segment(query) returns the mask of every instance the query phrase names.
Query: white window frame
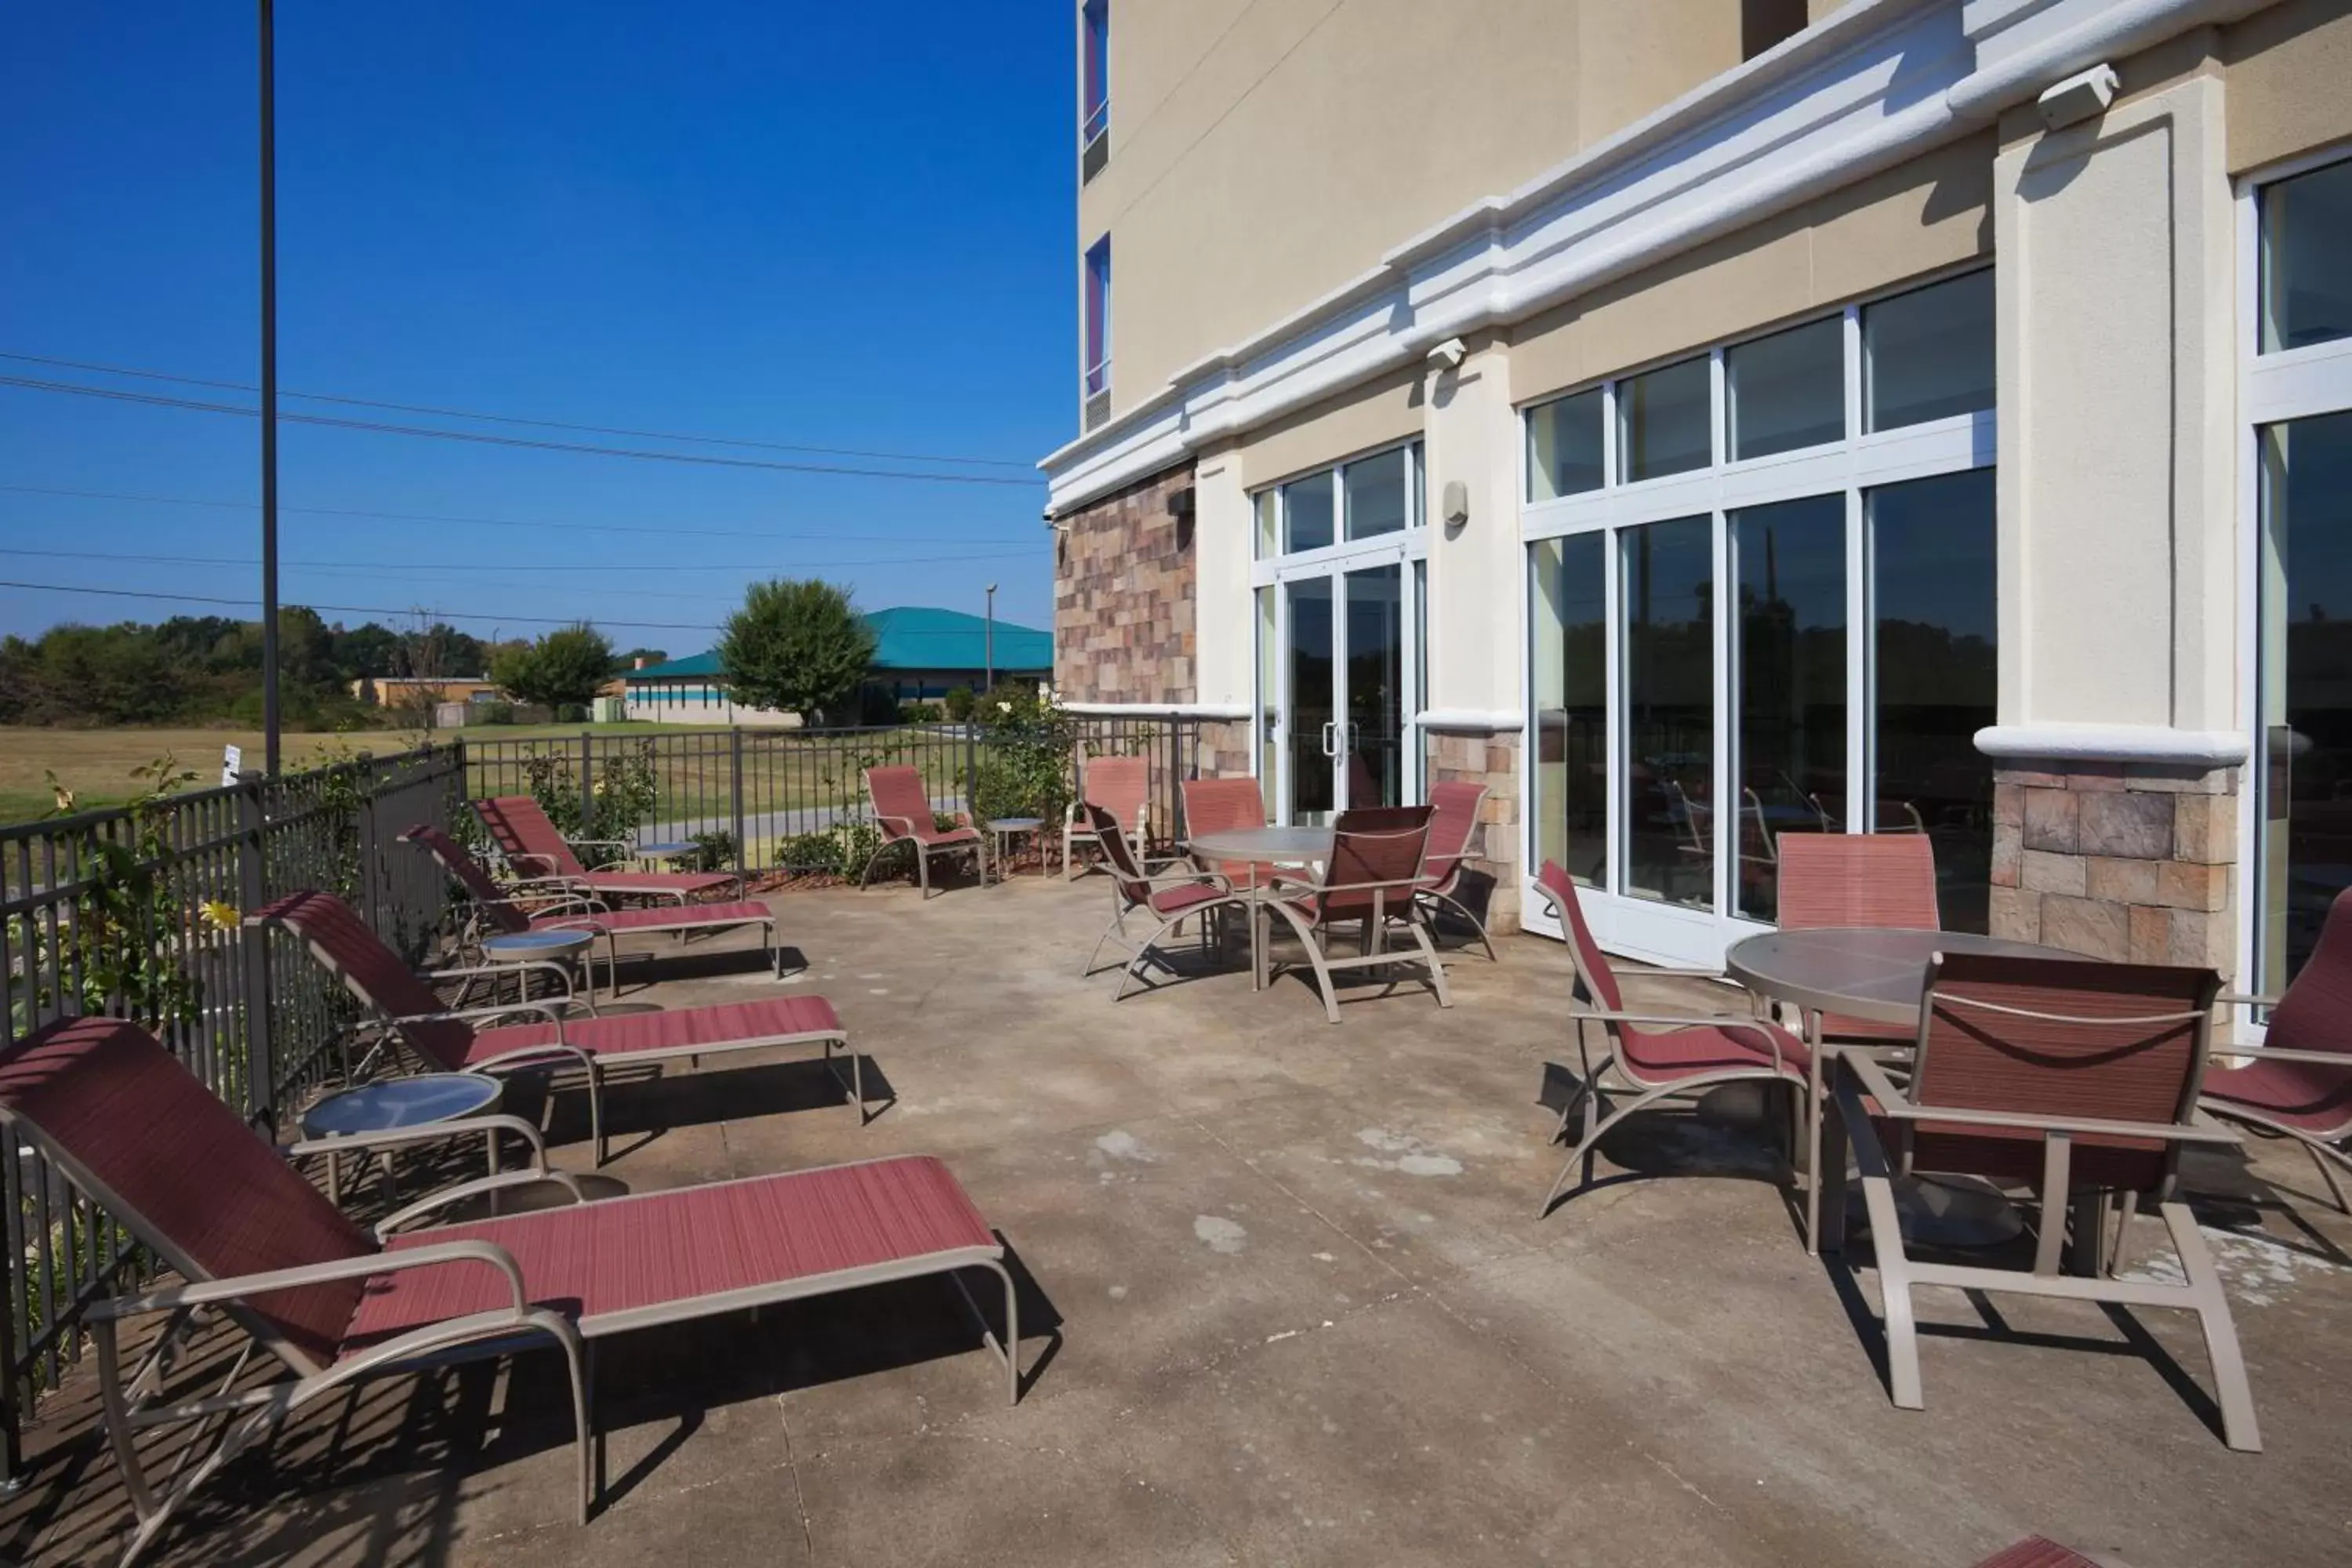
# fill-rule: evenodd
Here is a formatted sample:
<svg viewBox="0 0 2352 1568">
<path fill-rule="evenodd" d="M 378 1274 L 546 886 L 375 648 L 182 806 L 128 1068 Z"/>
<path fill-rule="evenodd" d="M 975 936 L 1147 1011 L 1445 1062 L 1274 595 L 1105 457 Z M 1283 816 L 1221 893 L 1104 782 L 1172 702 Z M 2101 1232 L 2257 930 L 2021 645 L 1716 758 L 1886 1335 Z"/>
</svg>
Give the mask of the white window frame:
<svg viewBox="0 0 2352 1568">
<path fill-rule="evenodd" d="M 1425 458 L 1422 437 L 1375 446 L 1248 493 L 1253 554 L 1258 546 L 1256 504 L 1263 494 L 1274 494 L 1274 536 L 1277 545 L 1287 540 L 1286 492 L 1290 485 L 1328 472 L 1332 477 L 1333 544 L 1253 558 L 1251 569 L 1252 714 L 1276 714 L 1272 742 L 1261 736 L 1252 747 L 1251 765 L 1271 810 L 1286 821 L 1290 796 L 1288 727 L 1289 608 L 1282 585 L 1308 576 L 1333 577 L 1336 612 L 1347 572 L 1399 563 L 1405 658 L 1401 673 L 1404 697 L 1402 791 L 1410 803 L 1426 799 L 1426 744 L 1423 715 L 1414 703 L 1426 683 L 1421 596 L 1424 587 L 1413 567 L 1428 560 Z M 1404 529 L 1358 540 L 1347 539 L 1345 467 L 1402 449 L 1405 454 L 1406 523 Z M 1268 585 L 1276 588 L 1274 692 L 1263 690 L 1264 650 L 1256 645 L 1263 634 L 1256 613 L 1255 593 Z M 1276 778 L 1264 778 L 1263 757 L 1269 743 L 1277 763 Z"/>
<path fill-rule="evenodd" d="M 2244 173 L 2235 182 L 2238 285 L 2238 401 L 2239 644 L 2240 695 L 2248 750 L 2239 796 L 2237 963 L 2240 988 L 2250 993 L 2261 987 L 2261 915 L 2268 897 L 2263 841 L 2266 760 L 2263 690 L 2263 539 L 2260 432 L 2268 425 L 2326 414 L 2352 412 L 2352 337 L 2288 350 L 2260 352 L 2262 269 L 2261 192 L 2268 185 L 2330 165 L 2352 162 L 2352 147 L 2340 146 L 2305 153 Z M 2240 1019 L 2241 1036 L 2259 1041 L 2266 1031 L 2247 1007 Z"/>
<path fill-rule="evenodd" d="M 1832 313 L 1780 321 L 1709 348 L 1712 411 L 1711 467 L 1652 479 L 1622 483 L 1617 401 L 1619 384 L 1651 369 L 1693 358 L 1682 352 L 1602 379 L 1604 482 L 1601 489 L 1545 501 L 1533 498 L 1531 465 L 1523 458 L 1520 531 L 1529 634 L 1521 639 L 1522 691 L 1528 695 L 1528 734 L 1535 733 L 1534 586 L 1525 548 L 1542 540 L 1593 532 L 1605 534 L 1607 569 L 1608 887 L 1581 889 L 1596 939 L 1611 950 L 1657 963 L 1717 964 L 1730 943 L 1773 928 L 1733 913 L 1736 857 L 1722 848 L 1735 840 L 1718 811 L 1712 909 L 1700 910 L 1633 895 L 1625 889 L 1625 731 L 1622 544 L 1625 529 L 1701 515 L 1712 521 L 1717 584 L 1729 581 L 1731 512 L 1785 501 L 1842 494 L 1845 500 L 1848 683 L 1846 823 L 1867 826 L 1874 805 L 1875 759 L 1869 754 L 1876 674 L 1871 654 L 1865 491 L 1995 465 L 1997 409 L 1954 416 L 1878 432 L 1864 432 L 1862 315 L 1869 305 L 1987 268 L 1982 260 L 1904 283 L 1843 307 L 1844 433 L 1840 440 L 1736 462 L 1728 460 L 1727 351 Z M 1737 693 L 1733 680 L 1735 595 L 1718 590 L 1714 595 L 1715 801 L 1727 801 Z M 1559 918 L 1533 887 L 1538 834 L 1535 746 L 1520 747 L 1522 921 L 1531 930 L 1561 935 Z M 1532 399 L 1517 408 L 1519 440 L 1527 447 L 1527 417 L 1535 407 L 1591 389 L 1589 383 Z"/>
</svg>

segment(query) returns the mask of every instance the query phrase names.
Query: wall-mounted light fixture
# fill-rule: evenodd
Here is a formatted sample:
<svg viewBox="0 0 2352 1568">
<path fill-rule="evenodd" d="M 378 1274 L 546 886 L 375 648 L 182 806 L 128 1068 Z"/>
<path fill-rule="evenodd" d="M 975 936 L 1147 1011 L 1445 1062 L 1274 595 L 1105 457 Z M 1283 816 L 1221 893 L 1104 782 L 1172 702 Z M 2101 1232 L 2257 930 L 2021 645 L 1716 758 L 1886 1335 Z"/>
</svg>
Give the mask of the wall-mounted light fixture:
<svg viewBox="0 0 2352 1568">
<path fill-rule="evenodd" d="M 1460 337 L 1452 337 L 1435 345 L 1428 351 L 1426 357 L 1429 362 L 1439 363 L 1446 370 L 1457 369 L 1466 356 L 1466 346 Z"/>
<path fill-rule="evenodd" d="M 1470 509 L 1466 484 L 1458 479 L 1445 481 L 1441 493 L 1441 520 L 1450 533 L 1458 533 L 1469 520 Z"/>
<path fill-rule="evenodd" d="M 2047 129 L 2054 131 L 2099 116 L 2110 106 L 2119 87 L 2119 77 L 2112 66 L 2103 63 L 2065 79 L 2046 89 L 2037 100 L 2037 108 Z"/>
</svg>

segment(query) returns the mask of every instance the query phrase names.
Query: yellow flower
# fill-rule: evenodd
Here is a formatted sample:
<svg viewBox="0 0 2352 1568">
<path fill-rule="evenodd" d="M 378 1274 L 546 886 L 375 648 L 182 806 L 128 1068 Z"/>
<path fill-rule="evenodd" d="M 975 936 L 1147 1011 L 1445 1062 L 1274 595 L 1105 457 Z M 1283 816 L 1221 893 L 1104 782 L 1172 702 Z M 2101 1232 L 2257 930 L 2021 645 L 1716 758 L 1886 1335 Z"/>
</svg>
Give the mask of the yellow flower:
<svg viewBox="0 0 2352 1568">
<path fill-rule="evenodd" d="M 60 784 L 53 786 L 54 804 L 57 814 L 65 815 L 73 813 L 76 808 L 76 796 L 70 789 Z"/>
<path fill-rule="evenodd" d="M 199 907 L 205 922 L 215 931 L 228 931 L 236 929 L 241 920 L 240 912 L 235 905 L 224 900 L 213 900 L 204 901 Z"/>
</svg>

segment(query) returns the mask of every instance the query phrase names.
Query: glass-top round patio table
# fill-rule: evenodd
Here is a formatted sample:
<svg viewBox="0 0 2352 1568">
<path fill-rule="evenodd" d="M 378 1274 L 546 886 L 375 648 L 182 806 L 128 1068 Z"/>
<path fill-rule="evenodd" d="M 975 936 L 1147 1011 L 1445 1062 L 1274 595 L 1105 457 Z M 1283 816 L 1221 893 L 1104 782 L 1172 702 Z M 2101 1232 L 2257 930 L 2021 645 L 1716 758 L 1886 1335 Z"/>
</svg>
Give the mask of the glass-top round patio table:
<svg viewBox="0 0 2352 1568">
<path fill-rule="evenodd" d="M 1755 994 L 1809 1011 L 1915 1027 L 1918 1020 L 1929 958 L 1937 952 L 2021 957 L 2077 958 L 2081 955 L 2032 942 L 1946 931 L 1824 928 L 1761 933 L 1731 945 L 1725 957 L 1726 974 Z M 1906 1237 L 1915 1242 L 1950 1247 L 1995 1246 L 2018 1235 L 2023 1224 L 2013 1205 L 1989 1183 L 1969 1176 L 1898 1177 L 1894 1189 Z M 1815 1046 L 1826 1056 L 1822 1080 L 1825 1093 L 1834 1093 L 1837 1047 Z"/>
<path fill-rule="evenodd" d="M 1263 827 L 1213 831 L 1192 836 L 1186 845 L 1197 858 L 1210 861 L 1289 864 L 1318 863 L 1330 858 L 1335 833 L 1329 826 L 1271 826 Z"/>
<path fill-rule="evenodd" d="M 1185 846 L 1196 858 L 1211 865 L 1245 863 L 1253 868 L 1236 890 L 1263 894 L 1266 889 L 1257 887 L 1255 867 L 1262 865 L 1318 865 L 1331 858 L 1335 834 L 1329 826 L 1269 826 L 1261 827 L 1214 831 L 1192 835 Z M 1253 904 L 1248 923 L 1253 986 L 1263 985 L 1266 913 L 1261 902 Z"/>
<path fill-rule="evenodd" d="M 1733 944 L 1726 952 L 1726 974 L 1758 994 L 1794 1006 L 1896 1025 L 1914 1025 L 1917 1021 L 1928 959 L 1937 952 L 2074 959 L 2081 955 L 2028 942 L 1945 931 L 1826 928 L 1760 933 Z"/>
</svg>

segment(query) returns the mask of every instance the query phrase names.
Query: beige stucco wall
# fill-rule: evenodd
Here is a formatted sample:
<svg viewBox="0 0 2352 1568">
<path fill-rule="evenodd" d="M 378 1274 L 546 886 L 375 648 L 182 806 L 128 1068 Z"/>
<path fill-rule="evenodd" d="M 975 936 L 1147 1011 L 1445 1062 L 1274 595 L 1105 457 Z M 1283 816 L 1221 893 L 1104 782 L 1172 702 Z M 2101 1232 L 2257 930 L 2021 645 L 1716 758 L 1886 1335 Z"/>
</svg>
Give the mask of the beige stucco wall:
<svg viewBox="0 0 2352 1568">
<path fill-rule="evenodd" d="M 2016 116 L 1997 166 L 2001 721 L 2006 725 L 2090 722 L 2210 731 L 2235 728 L 2234 212 L 2225 163 L 2223 80 L 2210 57 L 2168 85 L 2119 103 L 2105 118 L 2046 135 Z"/>
<path fill-rule="evenodd" d="M 1993 247 L 1990 211 L 1996 139 L 1987 131 L 1705 246 L 1521 323 L 1512 331 L 1512 384 L 1522 402 L 1825 308 L 1915 277 L 1988 256 Z"/>
<path fill-rule="evenodd" d="M 2228 159 L 2231 173 L 2241 172 L 2352 137 L 2352 0 L 2290 0 L 2225 31 L 2221 45 L 2228 81 Z"/>
<path fill-rule="evenodd" d="M 1403 367 L 1372 379 L 1324 402 L 1269 422 L 1246 435 L 1238 447 L 1244 486 L 1254 490 L 1339 459 L 1421 434 L 1424 426 L 1425 388 L 1419 367 Z"/>
<path fill-rule="evenodd" d="M 1208 704 L 1246 704 L 1251 699 L 1255 647 L 1248 618 L 1252 611 L 1251 565 L 1253 555 L 1252 513 L 1240 450 L 1229 444 L 1221 444 L 1202 453 L 1194 471 L 1194 544 L 1200 635 L 1196 640 L 1196 700 Z"/>
<path fill-rule="evenodd" d="M 1080 192 L 1077 250 L 1112 235 L 1112 405 L 1116 412 L 1151 395 L 1180 370 L 1268 327 L 1374 266 L 1382 253 L 1480 198 L 1512 188 L 1740 61 L 1741 0 L 1120 0 L 1111 17 L 1109 162 Z"/>
</svg>

